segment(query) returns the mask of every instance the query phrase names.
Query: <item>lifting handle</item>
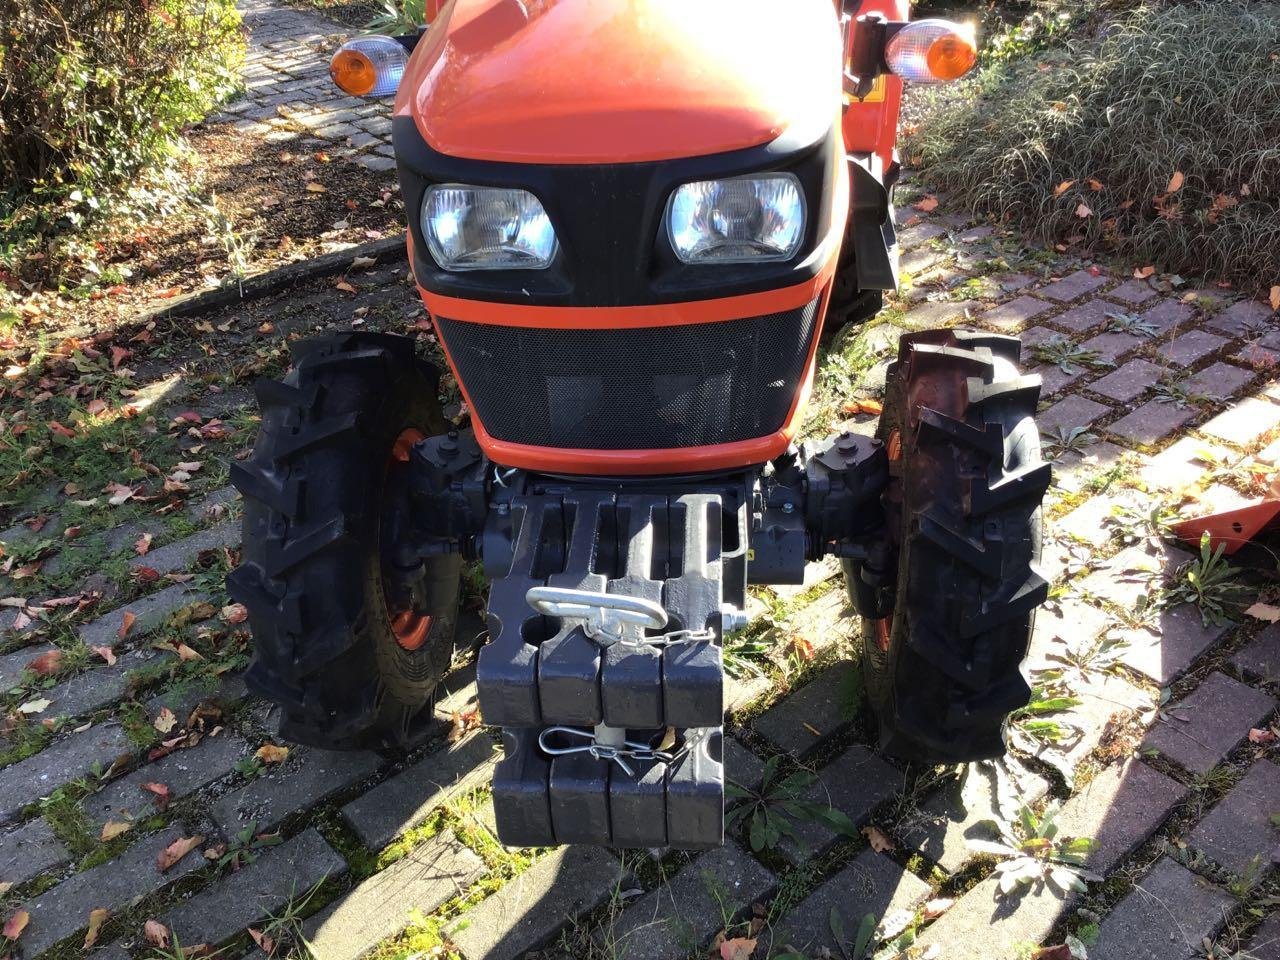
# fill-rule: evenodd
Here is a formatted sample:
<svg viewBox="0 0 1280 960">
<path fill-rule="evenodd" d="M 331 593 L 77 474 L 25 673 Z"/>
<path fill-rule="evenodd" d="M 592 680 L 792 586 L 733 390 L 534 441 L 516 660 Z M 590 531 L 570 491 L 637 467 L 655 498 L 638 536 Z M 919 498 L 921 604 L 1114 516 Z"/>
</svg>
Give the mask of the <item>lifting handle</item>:
<svg viewBox="0 0 1280 960">
<path fill-rule="evenodd" d="M 660 604 L 643 598 L 573 589 L 541 586 L 528 589 L 525 599 L 533 609 L 543 615 L 582 621 L 584 630 L 589 637 L 603 647 L 625 640 L 642 641 L 644 628 L 661 629 L 668 625 L 667 613 Z"/>
</svg>

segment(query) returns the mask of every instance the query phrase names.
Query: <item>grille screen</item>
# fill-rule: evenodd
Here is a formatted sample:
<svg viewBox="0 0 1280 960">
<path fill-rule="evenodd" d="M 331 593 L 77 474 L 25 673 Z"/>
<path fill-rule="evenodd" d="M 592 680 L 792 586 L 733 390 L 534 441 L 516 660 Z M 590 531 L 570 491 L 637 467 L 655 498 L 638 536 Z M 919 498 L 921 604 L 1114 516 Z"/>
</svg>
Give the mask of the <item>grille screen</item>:
<svg viewBox="0 0 1280 960">
<path fill-rule="evenodd" d="M 782 427 L 802 378 L 817 319 L 818 300 L 804 307 L 766 316 L 712 323 L 626 329 L 549 329 L 477 324 L 437 318 L 446 345 L 485 429 L 496 439 L 538 446 L 589 449 L 661 449 L 735 442 L 766 436 Z"/>
</svg>

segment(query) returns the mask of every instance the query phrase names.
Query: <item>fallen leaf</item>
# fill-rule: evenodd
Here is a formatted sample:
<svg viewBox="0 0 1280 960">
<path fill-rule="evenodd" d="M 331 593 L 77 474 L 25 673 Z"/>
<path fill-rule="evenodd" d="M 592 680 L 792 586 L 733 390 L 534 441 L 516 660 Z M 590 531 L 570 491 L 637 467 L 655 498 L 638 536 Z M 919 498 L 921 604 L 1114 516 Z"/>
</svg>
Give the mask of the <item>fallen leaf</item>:
<svg viewBox="0 0 1280 960">
<path fill-rule="evenodd" d="M 172 731 L 177 724 L 177 717 L 169 707 L 162 707 L 153 722 L 154 728 L 161 733 L 168 733 Z"/>
<path fill-rule="evenodd" d="M 150 548 L 154 536 L 150 532 L 145 532 L 138 537 L 134 544 L 134 548 L 136 555 L 143 556 L 147 554 Z"/>
<path fill-rule="evenodd" d="M 203 661 L 205 658 L 197 651 L 185 643 L 178 643 L 175 648 L 180 661 L 186 662 Z"/>
<path fill-rule="evenodd" d="M 111 647 L 103 645 L 90 648 L 96 653 L 110 666 L 116 663 L 117 659 Z"/>
<path fill-rule="evenodd" d="M 20 704 L 17 708 L 18 712 L 27 715 L 35 715 L 41 713 L 51 705 L 51 701 L 45 697 Z"/>
<path fill-rule="evenodd" d="M 876 400 L 854 400 L 844 405 L 843 411 L 848 414 L 865 414 L 880 415 L 883 411 L 882 404 L 877 401 Z"/>
<path fill-rule="evenodd" d="M 1080 218 L 1087 218 L 1093 215 L 1093 210 L 1087 205 L 1081 202 L 1076 209 L 1075 215 Z"/>
<path fill-rule="evenodd" d="M 143 930 L 145 940 L 154 946 L 164 949 L 168 947 L 171 935 L 169 930 L 165 925 L 154 919 L 150 919 L 145 922 Z"/>
<path fill-rule="evenodd" d="M 1069 180 L 1061 182 L 1055 189 L 1054 194 L 1055 198 L 1059 197 L 1068 190 L 1075 184 L 1076 180 Z"/>
<path fill-rule="evenodd" d="M 914 208 L 922 212 L 931 212 L 937 208 L 939 204 L 938 199 L 932 195 L 927 195 L 912 205 Z"/>
<path fill-rule="evenodd" d="M 289 748 L 269 743 L 261 746 L 255 753 L 255 757 L 264 763 L 281 763 L 286 759 L 289 753 Z"/>
<path fill-rule="evenodd" d="M 258 947 L 269 956 L 273 954 L 275 949 L 275 942 L 271 937 L 252 927 L 248 927 L 247 931 L 250 936 Z"/>
<path fill-rule="evenodd" d="M 375 265 L 377 261 L 375 257 L 361 256 L 356 256 L 351 263 L 351 269 L 367 269 Z"/>
<path fill-rule="evenodd" d="M 225 622 L 232 625 L 243 623 L 247 618 L 248 613 L 246 607 L 240 603 L 233 603 L 222 608 L 221 613 L 221 619 Z"/>
<path fill-rule="evenodd" d="M 336 289 L 353 294 L 358 292 L 354 286 L 344 279 L 339 279 L 335 284 Z"/>
<path fill-rule="evenodd" d="M 126 638 L 136 621 L 137 617 L 132 611 L 125 611 L 122 616 L 121 624 L 117 631 L 117 637 L 122 640 Z"/>
<path fill-rule="evenodd" d="M 196 837 L 182 838 L 174 841 L 157 855 L 157 867 L 160 872 L 165 872 L 203 842 L 204 836 L 194 836 Z"/>
<path fill-rule="evenodd" d="M 1069 947 L 1064 944 L 1054 946 L 1041 948 L 1034 951 L 1031 955 L 1031 960 L 1072 960 L 1072 955 Z"/>
<path fill-rule="evenodd" d="M 1280 311 L 1280 285 L 1275 285 L 1270 288 L 1269 303 L 1274 311 Z"/>
<path fill-rule="evenodd" d="M 107 842 L 116 838 L 129 831 L 132 827 L 131 823 L 116 821 L 108 821 L 102 828 L 100 836 L 100 841 Z"/>
<path fill-rule="evenodd" d="M 867 838 L 873 850 L 878 853 L 893 852 L 896 848 L 892 840 L 877 826 L 869 825 L 862 828 L 860 832 Z"/>
<path fill-rule="evenodd" d="M 327 193 L 327 188 L 323 185 L 314 181 L 309 181 L 305 187 L 306 191 L 316 193 Z"/>
<path fill-rule="evenodd" d="M 936 898 L 928 901 L 924 904 L 923 911 L 923 920 L 931 920 L 940 916 L 952 907 L 956 901 L 952 898 Z"/>
<path fill-rule="evenodd" d="M 757 939 L 739 938 L 727 939 L 720 943 L 720 957 L 724 960 L 749 960 L 757 945 Z"/>
<path fill-rule="evenodd" d="M 167 785 L 156 782 L 148 782 L 140 784 L 140 789 L 153 794 L 155 805 L 160 812 L 166 810 L 171 800 L 171 790 Z"/>
<path fill-rule="evenodd" d="M 1244 613 L 1249 617 L 1274 623 L 1280 621 L 1280 606 L 1257 602 L 1248 608 Z"/>
<path fill-rule="evenodd" d="M 1248 738 L 1251 743 L 1258 745 L 1268 745 L 1277 741 L 1277 735 L 1275 730 L 1255 728 L 1249 731 Z"/>
<path fill-rule="evenodd" d="M 793 634 L 788 641 L 788 651 L 795 654 L 797 658 L 804 662 L 810 662 L 816 658 L 816 650 L 814 644 L 808 639 L 800 634 Z"/>
<path fill-rule="evenodd" d="M 1087 182 L 1089 186 L 1093 191 L 1098 192 L 1102 191 L 1104 188 L 1104 184 L 1100 181 L 1094 178 L 1089 178 Z"/>
<path fill-rule="evenodd" d="M 1170 194 L 1178 192 L 1183 186 L 1185 182 L 1185 175 L 1180 171 L 1176 171 L 1170 179 L 1166 188 L 1166 193 Z"/>
<path fill-rule="evenodd" d="M 18 939 L 29 922 L 30 918 L 29 913 L 25 910 L 19 909 L 12 914 L 4 924 L 2 932 L 5 938 L 12 941 Z"/>
<path fill-rule="evenodd" d="M 451 743 L 455 743 L 461 740 L 470 730 L 478 728 L 482 725 L 478 706 L 462 711 L 454 711 L 451 715 L 451 727 L 447 739 Z"/>
<path fill-rule="evenodd" d="M 94 946 L 97 941 L 102 924 L 111 916 L 110 911 L 104 908 L 97 908 L 90 911 L 87 931 L 83 944 L 83 949 L 87 951 Z"/>
<path fill-rule="evenodd" d="M 64 656 L 63 651 L 56 649 L 47 652 L 33 659 L 26 664 L 25 669 L 42 677 L 48 677 L 56 674 L 61 670 Z"/>
</svg>

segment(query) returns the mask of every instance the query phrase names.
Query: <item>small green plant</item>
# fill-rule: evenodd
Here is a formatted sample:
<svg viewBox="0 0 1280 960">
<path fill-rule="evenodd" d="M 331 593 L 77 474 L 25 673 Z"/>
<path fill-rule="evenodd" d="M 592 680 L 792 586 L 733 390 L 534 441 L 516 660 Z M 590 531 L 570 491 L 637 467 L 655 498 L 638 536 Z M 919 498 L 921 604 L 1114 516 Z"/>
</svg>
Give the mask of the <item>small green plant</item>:
<svg viewBox="0 0 1280 960">
<path fill-rule="evenodd" d="M 1232 623 L 1248 593 L 1248 588 L 1237 580 L 1237 572 L 1224 557 L 1226 545 L 1221 543 L 1215 551 L 1212 547 L 1209 535 L 1206 531 L 1201 538 L 1199 556 L 1179 568 L 1173 584 L 1168 587 L 1163 598 L 1163 606 L 1168 607 L 1184 603 L 1193 603 L 1198 607 L 1205 625 L 1226 625 Z"/>
<path fill-rule="evenodd" d="M 1003 842 L 969 839 L 970 849 L 1004 859 L 995 868 L 1000 894 L 1005 895 L 1041 882 L 1061 896 L 1088 890 L 1085 882 L 1100 882 L 1103 878 L 1087 870 L 1083 866 L 1088 855 L 1098 845 L 1094 839 L 1082 837 L 1059 838 L 1055 821 L 1059 807 L 1052 802 L 1040 816 L 1024 804 L 1015 824 L 997 823 Z"/>
<path fill-rule="evenodd" d="M 1055 461 L 1070 453 L 1079 453 L 1092 444 L 1098 442 L 1098 437 L 1085 427 L 1079 426 L 1072 427 L 1058 426 L 1052 434 L 1043 432 L 1044 441 L 1042 447 L 1045 456 L 1049 459 Z"/>
<path fill-rule="evenodd" d="M 428 23 L 427 10 L 427 0 L 381 0 L 379 12 L 366 24 L 366 29 L 370 32 L 395 35 L 415 35 L 420 28 Z"/>
<path fill-rule="evenodd" d="M 731 782 L 725 784 L 726 797 L 746 801 L 728 812 L 725 819 L 727 829 L 745 823 L 750 846 L 756 852 L 777 847 L 785 837 L 799 844 L 804 843 L 794 829 L 797 822 L 815 821 L 847 836 L 858 837 L 857 828 L 847 816 L 827 805 L 805 800 L 802 795 L 814 785 L 816 778 L 812 771 L 800 770 L 784 775 L 780 771 L 780 758 L 774 756 L 766 764 L 759 790 L 750 790 Z"/>
<path fill-rule="evenodd" d="M 829 917 L 829 927 L 844 960 L 864 960 L 875 941 L 875 933 L 877 924 L 876 917 L 870 913 L 864 915 L 854 936 L 851 940 L 846 932 L 838 907 L 832 907 Z"/>
<path fill-rule="evenodd" d="M 1098 350 L 1082 347 L 1061 334 L 1055 334 L 1046 340 L 1033 346 L 1032 355 L 1040 362 L 1057 366 L 1064 374 L 1074 375 L 1088 368 L 1094 369 L 1115 366 L 1114 362 L 1101 359 Z"/>
<path fill-rule="evenodd" d="M 263 850 L 281 844 L 283 840 L 279 833 L 267 834 L 258 834 L 256 820 L 245 826 L 233 836 L 225 851 L 217 861 L 219 868 L 238 869 L 255 861 Z"/>
<path fill-rule="evenodd" d="M 763 676 L 764 672 L 763 664 L 768 662 L 772 647 L 765 637 L 747 632 L 729 636 L 725 640 L 723 651 L 724 670 L 731 676 L 738 679 Z"/>
<path fill-rule="evenodd" d="M 1168 538 L 1171 526 L 1178 518 L 1176 511 L 1161 502 L 1144 509 L 1126 502 L 1120 502 L 1112 506 L 1111 514 L 1103 519 L 1104 526 L 1108 527 L 1112 538 L 1127 546 L 1148 543 L 1154 545 Z"/>
<path fill-rule="evenodd" d="M 1040 685 L 1033 687 L 1030 700 L 1027 705 L 1012 713 L 1009 718 L 1014 732 L 1035 740 L 1057 743 L 1078 737 L 1080 732 L 1075 725 L 1056 719 L 1050 715 L 1070 710 L 1080 704 L 1081 700 L 1060 691 L 1061 684 L 1052 686 Z"/>
<path fill-rule="evenodd" d="M 1155 337 L 1159 332 L 1159 328 L 1137 315 L 1119 312 L 1110 312 L 1106 314 L 1108 319 L 1107 332 L 1123 333 L 1148 338 Z"/>
<path fill-rule="evenodd" d="M 172 942 L 167 946 L 149 946 L 142 955 L 145 960 L 216 960 L 224 954 L 226 948 L 210 951 L 208 944 L 198 944 L 183 948 L 176 934 L 172 934 Z"/>
<path fill-rule="evenodd" d="M 1155 401 L 1162 403 L 1171 404 L 1180 409 L 1205 403 L 1212 399 L 1209 395 L 1192 390 L 1184 376 L 1170 376 L 1158 382 L 1155 388 Z"/>
</svg>

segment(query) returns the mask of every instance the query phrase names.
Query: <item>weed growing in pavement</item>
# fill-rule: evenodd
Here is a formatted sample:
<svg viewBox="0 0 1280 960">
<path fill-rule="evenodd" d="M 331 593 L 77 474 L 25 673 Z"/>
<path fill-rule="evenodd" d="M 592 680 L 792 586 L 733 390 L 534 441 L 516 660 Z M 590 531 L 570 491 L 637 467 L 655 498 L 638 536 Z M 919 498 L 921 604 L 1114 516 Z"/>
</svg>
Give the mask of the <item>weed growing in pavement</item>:
<svg viewBox="0 0 1280 960">
<path fill-rule="evenodd" d="M 1028 704 L 1012 713 L 1009 718 L 1010 724 L 1009 733 L 1013 743 L 1032 755 L 1038 752 L 1034 741 L 1060 743 L 1080 737 L 1080 730 L 1074 725 L 1052 716 L 1069 710 L 1080 705 L 1081 701 L 1065 692 L 1065 682 L 1059 681 L 1034 685 Z"/>
<path fill-rule="evenodd" d="M 1103 525 L 1109 529 L 1111 538 L 1126 546 L 1141 544 L 1157 544 L 1169 537 L 1171 525 L 1179 519 L 1177 512 L 1163 503 L 1157 503 L 1144 510 L 1127 502 L 1121 502 L 1113 505 L 1109 516 L 1103 518 Z"/>
<path fill-rule="evenodd" d="M 1120 312 L 1107 312 L 1108 321 L 1106 332 L 1123 333 L 1141 337 L 1150 338 L 1157 336 L 1159 332 L 1159 328 L 1137 315 Z"/>
<path fill-rule="evenodd" d="M 727 813 L 725 820 L 726 830 L 743 824 L 752 849 L 757 852 L 774 849 L 786 838 L 803 846 L 803 841 L 796 832 L 795 825 L 801 822 L 817 822 L 840 834 L 850 837 L 858 837 L 858 829 L 847 816 L 829 805 L 805 800 L 804 795 L 817 781 L 816 775 L 807 770 L 798 770 L 784 775 L 780 769 L 780 757 L 773 757 L 766 763 L 760 789 L 749 789 L 737 783 L 725 783 L 725 797 L 745 801 Z"/>
<path fill-rule="evenodd" d="M 224 851 L 216 862 L 220 870 L 236 870 L 253 863 L 264 850 L 282 843 L 284 838 L 278 833 L 258 833 L 256 820 L 248 824 L 232 836 Z"/>
<path fill-rule="evenodd" d="M 1038 362 L 1057 366 L 1064 374 L 1072 375 L 1082 372 L 1085 368 L 1092 369 L 1115 367 L 1115 362 L 1102 359 L 1098 350 L 1082 347 L 1061 334 L 1055 334 L 1046 340 L 1031 347 L 1032 354 Z"/>
<path fill-rule="evenodd" d="M 1166 377 L 1158 382 L 1155 387 L 1155 402 L 1171 404 L 1180 409 L 1199 405 L 1215 399 L 1208 395 L 1194 391 L 1189 387 L 1187 378 L 1183 375 L 1172 375 Z"/>
<path fill-rule="evenodd" d="M 145 960 L 217 960 L 225 954 L 225 949 L 211 950 L 208 944 L 199 944 L 183 947 L 176 934 L 171 934 L 172 938 L 170 945 L 164 947 L 148 945 L 142 955 Z"/>
<path fill-rule="evenodd" d="M 967 843 L 973 851 L 1001 858 L 995 869 L 1000 895 L 1007 895 L 1041 881 L 1061 897 L 1087 890 L 1086 882 L 1100 882 L 1103 878 L 1083 868 L 1087 855 L 1098 845 L 1094 839 L 1085 837 L 1059 837 L 1055 821 L 1059 805 L 1052 803 L 1038 816 L 1028 805 L 1022 807 L 1015 823 L 996 823 L 1003 842 L 970 839 Z"/>
<path fill-rule="evenodd" d="M 1045 457 L 1051 461 L 1056 461 L 1070 453 L 1079 453 L 1089 446 L 1097 442 L 1099 438 L 1085 427 L 1079 426 L 1074 427 L 1058 426 L 1053 433 L 1042 432 L 1042 451 Z"/>
<path fill-rule="evenodd" d="M 1184 603 L 1193 603 L 1198 607 L 1205 625 L 1226 625 L 1234 622 L 1234 616 L 1242 607 L 1250 589 L 1237 579 L 1238 573 L 1224 557 L 1225 543 L 1213 550 L 1207 531 L 1201 538 L 1199 556 L 1180 567 L 1173 581 L 1162 594 L 1161 603 L 1165 608 Z"/>
</svg>

